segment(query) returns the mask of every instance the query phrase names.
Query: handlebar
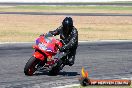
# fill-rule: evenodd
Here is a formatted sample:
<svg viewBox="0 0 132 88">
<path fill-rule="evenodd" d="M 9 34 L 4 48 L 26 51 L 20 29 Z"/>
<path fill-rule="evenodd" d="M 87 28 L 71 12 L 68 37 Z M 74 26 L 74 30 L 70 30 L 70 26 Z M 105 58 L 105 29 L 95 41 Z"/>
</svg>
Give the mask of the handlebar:
<svg viewBox="0 0 132 88">
<path fill-rule="evenodd" d="M 45 37 L 53 37 L 53 35 L 52 34 L 48 32 L 48 33 L 45 34 Z"/>
<path fill-rule="evenodd" d="M 53 35 L 52 34 L 48 32 L 49 33 L 44 34 L 46 33 L 39 35 L 42 36 L 49 37 L 53 37 Z"/>
<path fill-rule="evenodd" d="M 45 38 L 49 37 L 53 37 L 53 35 L 49 32 L 45 34 L 41 34 L 40 36 L 44 36 Z M 63 41 L 65 40 L 60 39 L 62 40 L 58 40 L 64 45 L 67 44 Z M 57 44 L 55 43 L 56 46 L 60 51 L 61 47 Z"/>
</svg>

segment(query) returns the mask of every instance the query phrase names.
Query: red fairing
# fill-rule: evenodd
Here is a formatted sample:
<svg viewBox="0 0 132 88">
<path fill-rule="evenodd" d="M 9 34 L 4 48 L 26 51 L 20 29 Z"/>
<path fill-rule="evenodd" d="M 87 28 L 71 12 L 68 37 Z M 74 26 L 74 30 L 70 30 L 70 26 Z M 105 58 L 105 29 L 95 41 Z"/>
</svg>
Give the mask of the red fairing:
<svg viewBox="0 0 132 88">
<path fill-rule="evenodd" d="M 33 49 L 39 49 L 37 45 L 33 45 Z"/>
<path fill-rule="evenodd" d="M 63 46 L 61 42 L 60 41 L 55 39 L 54 37 L 52 40 L 52 42 L 53 42 L 57 44 L 61 47 Z"/>
<path fill-rule="evenodd" d="M 42 36 L 36 40 L 37 44 L 35 45 L 33 45 L 33 47 L 35 50 L 39 50 L 43 52 L 46 56 L 47 57 L 43 57 L 45 56 L 37 51 L 35 52 L 34 52 L 33 56 L 38 59 L 42 60 L 43 62 L 44 58 L 46 58 L 49 56 L 54 56 L 56 53 L 58 49 L 55 44 L 59 45 L 59 47 L 62 47 L 62 43 L 58 40 L 57 40 L 54 38 L 51 39 L 51 42 L 46 41 L 46 38 L 43 36 Z M 47 49 L 46 50 L 42 50 L 38 45 L 40 43 L 46 46 Z M 51 49 L 52 52 L 50 52 Z M 49 50 L 49 51 L 48 52 L 48 50 Z"/>
<path fill-rule="evenodd" d="M 36 59 L 40 59 L 42 62 L 44 59 L 44 55 L 43 55 L 37 51 L 36 52 L 35 51 L 33 55 Z"/>
</svg>

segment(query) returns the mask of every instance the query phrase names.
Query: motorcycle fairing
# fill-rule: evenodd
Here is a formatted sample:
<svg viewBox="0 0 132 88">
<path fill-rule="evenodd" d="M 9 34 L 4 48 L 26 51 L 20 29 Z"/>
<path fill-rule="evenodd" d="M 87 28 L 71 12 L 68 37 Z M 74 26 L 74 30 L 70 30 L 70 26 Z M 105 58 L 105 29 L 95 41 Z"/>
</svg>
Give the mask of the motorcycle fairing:
<svg viewBox="0 0 132 88">
<path fill-rule="evenodd" d="M 36 52 L 35 51 L 33 55 L 36 59 L 40 59 L 42 62 L 44 59 L 44 55 L 37 51 Z"/>
</svg>

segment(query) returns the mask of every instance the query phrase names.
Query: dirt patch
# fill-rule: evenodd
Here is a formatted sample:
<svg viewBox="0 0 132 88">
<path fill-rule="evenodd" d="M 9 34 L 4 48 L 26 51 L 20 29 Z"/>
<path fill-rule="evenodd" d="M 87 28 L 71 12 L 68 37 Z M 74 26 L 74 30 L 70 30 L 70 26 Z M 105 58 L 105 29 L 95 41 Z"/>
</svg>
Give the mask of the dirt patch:
<svg viewBox="0 0 132 88">
<path fill-rule="evenodd" d="M 68 13 L 74 13 L 72 12 L 77 13 L 127 13 L 125 14 L 130 13 L 128 14 L 132 13 L 131 8 L 131 6 L 126 6 L 122 7 L 118 6 L 15 6 L 17 7 L 13 6 L 15 7 L 0 7 L 0 11 L 3 12 L 50 12 L 65 13 L 63 12 Z"/>
<path fill-rule="evenodd" d="M 48 32 L 49 30 L 53 30 L 60 26 L 62 21 L 65 17 L 66 16 L 52 16 L 30 15 L 0 15 L 0 40 L 1 42 L 6 41 L 6 42 L 9 41 L 34 41 L 36 37 L 38 37 L 40 34 Z M 98 40 L 115 39 L 113 40 L 120 39 L 132 39 L 132 34 L 131 36 L 132 30 L 132 17 L 130 17 L 110 16 L 72 16 L 72 19 L 73 17 L 75 27 L 78 29 L 79 36 L 79 40 Z"/>
</svg>

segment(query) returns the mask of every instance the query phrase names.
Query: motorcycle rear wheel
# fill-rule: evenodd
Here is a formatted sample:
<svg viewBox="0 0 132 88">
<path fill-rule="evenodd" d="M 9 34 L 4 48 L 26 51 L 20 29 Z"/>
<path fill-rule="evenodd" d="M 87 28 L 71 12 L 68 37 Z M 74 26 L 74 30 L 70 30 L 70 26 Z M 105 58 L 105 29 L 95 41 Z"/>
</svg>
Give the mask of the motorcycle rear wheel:
<svg viewBox="0 0 132 88">
<path fill-rule="evenodd" d="M 35 68 L 37 64 L 38 66 L 39 60 L 32 56 L 28 61 L 25 66 L 24 71 L 25 75 L 30 76 L 34 75 L 32 74 L 38 69 L 36 68 Z"/>
</svg>

